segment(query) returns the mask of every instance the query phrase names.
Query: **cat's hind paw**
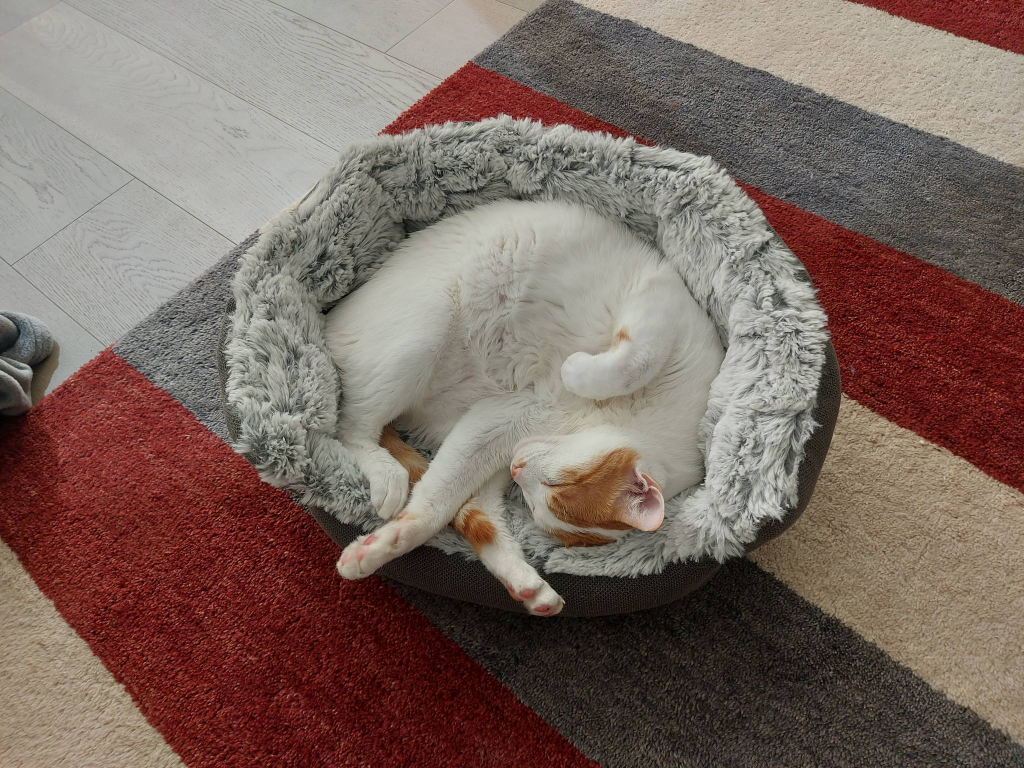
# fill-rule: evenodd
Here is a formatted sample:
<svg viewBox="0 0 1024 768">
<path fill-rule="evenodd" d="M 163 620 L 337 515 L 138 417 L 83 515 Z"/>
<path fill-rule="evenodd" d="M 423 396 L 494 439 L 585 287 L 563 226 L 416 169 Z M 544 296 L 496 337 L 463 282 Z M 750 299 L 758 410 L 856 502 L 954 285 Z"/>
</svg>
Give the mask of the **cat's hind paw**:
<svg viewBox="0 0 1024 768">
<path fill-rule="evenodd" d="M 510 583 L 506 584 L 510 596 L 515 600 L 522 603 L 531 614 L 537 616 L 553 616 L 559 613 L 564 606 L 564 600 L 545 582 L 539 579 L 539 585 L 523 586 L 517 586 Z"/>
</svg>

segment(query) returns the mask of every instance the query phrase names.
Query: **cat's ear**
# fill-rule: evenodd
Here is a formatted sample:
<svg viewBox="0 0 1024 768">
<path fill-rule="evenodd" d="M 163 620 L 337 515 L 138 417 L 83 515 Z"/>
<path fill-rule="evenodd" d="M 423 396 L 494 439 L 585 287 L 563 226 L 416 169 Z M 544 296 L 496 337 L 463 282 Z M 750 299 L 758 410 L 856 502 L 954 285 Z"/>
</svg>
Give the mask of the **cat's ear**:
<svg viewBox="0 0 1024 768">
<path fill-rule="evenodd" d="M 660 527 L 664 519 L 665 505 L 661 486 L 645 473 L 634 467 L 630 485 L 622 494 L 617 507 L 619 520 L 639 530 L 646 531 L 654 531 Z"/>
</svg>

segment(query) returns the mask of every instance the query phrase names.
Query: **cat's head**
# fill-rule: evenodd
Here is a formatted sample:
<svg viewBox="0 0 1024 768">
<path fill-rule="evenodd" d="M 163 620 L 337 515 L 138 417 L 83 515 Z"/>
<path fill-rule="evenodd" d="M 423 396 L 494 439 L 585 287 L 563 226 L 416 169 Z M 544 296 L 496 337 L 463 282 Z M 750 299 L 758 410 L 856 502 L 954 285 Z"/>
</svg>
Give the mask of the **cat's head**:
<svg viewBox="0 0 1024 768">
<path fill-rule="evenodd" d="M 568 435 L 524 440 L 516 446 L 510 469 L 513 478 L 520 487 L 538 525 L 552 533 L 568 546 L 590 545 L 608 543 L 623 532 L 632 529 L 651 531 L 658 529 L 663 522 L 665 505 L 661 485 L 643 470 L 641 456 L 623 431 L 610 427 L 596 427 Z"/>
</svg>

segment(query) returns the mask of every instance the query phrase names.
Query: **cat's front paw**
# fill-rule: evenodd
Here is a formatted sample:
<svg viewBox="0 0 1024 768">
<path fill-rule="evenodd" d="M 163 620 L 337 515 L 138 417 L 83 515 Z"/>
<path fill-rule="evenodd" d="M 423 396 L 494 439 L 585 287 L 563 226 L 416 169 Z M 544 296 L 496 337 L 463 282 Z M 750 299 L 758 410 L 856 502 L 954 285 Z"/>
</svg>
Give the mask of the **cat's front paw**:
<svg viewBox="0 0 1024 768">
<path fill-rule="evenodd" d="M 522 602 L 531 614 L 537 616 L 553 616 L 559 613 L 564 606 L 564 600 L 545 582 L 538 577 L 536 581 L 532 581 L 528 584 L 519 584 L 507 583 L 506 587 L 511 597 L 518 602 Z"/>
<path fill-rule="evenodd" d="M 338 561 L 337 568 L 340 575 L 347 580 L 356 580 L 371 575 L 384 564 L 404 553 L 402 546 L 402 535 L 404 526 L 400 520 L 381 527 L 375 532 L 358 538 L 346 547 Z"/>
<path fill-rule="evenodd" d="M 380 517 L 386 520 L 394 518 L 407 502 L 409 494 L 409 472 L 396 461 L 373 458 L 365 463 L 361 468 L 369 481 L 371 502 Z"/>
</svg>

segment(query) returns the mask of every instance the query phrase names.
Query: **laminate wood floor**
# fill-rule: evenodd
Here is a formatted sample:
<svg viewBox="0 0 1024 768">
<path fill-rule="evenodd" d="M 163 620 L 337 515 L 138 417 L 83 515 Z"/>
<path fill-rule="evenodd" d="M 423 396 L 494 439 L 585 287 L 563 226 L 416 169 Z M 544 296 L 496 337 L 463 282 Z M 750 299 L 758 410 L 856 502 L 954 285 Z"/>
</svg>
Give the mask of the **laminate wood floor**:
<svg viewBox="0 0 1024 768">
<path fill-rule="evenodd" d="M 217 260 L 223 253 L 310 187 L 341 149 L 354 140 L 368 138 L 522 18 L 538 0 L 148 0 L 3 0 L 0 4 L 0 309 L 30 313 L 50 324 L 59 349 L 37 372 L 33 395 L 38 399 Z"/>
</svg>

